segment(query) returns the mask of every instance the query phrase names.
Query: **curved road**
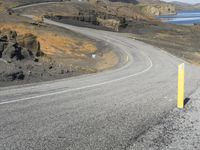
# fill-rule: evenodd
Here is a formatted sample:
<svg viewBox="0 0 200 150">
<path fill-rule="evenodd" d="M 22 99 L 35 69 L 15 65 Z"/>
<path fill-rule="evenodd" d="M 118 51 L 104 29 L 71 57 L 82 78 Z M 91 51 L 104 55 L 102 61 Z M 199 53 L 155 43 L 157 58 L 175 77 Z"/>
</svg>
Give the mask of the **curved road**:
<svg viewBox="0 0 200 150">
<path fill-rule="evenodd" d="M 152 126 L 159 122 L 164 115 L 176 106 L 177 78 L 177 65 L 183 61 L 175 57 L 170 55 L 159 49 L 150 45 L 128 38 L 122 34 L 85 28 L 70 26 L 45 19 L 45 22 L 51 24 L 72 30 L 99 40 L 105 40 L 116 47 L 116 52 L 122 53 L 122 56 L 127 59 L 127 63 L 122 65 L 118 68 L 102 72 L 97 74 L 87 75 L 48 82 L 38 83 L 20 86 L 0 88 L 0 150 L 6 150 L 16 149 L 25 150 L 90 150 L 119 150 L 128 149 L 138 137 Z M 199 84 L 200 75 L 199 77 L 200 70 L 186 63 L 186 96 L 189 97 Z"/>
</svg>

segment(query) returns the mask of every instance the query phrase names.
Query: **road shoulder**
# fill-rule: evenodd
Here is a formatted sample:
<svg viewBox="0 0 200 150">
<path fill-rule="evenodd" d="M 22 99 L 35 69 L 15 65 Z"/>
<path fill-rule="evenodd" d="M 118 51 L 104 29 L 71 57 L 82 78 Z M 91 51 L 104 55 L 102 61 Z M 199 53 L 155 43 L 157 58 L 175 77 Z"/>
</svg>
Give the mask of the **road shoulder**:
<svg viewBox="0 0 200 150">
<path fill-rule="evenodd" d="M 176 108 L 170 112 L 168 116 L 165 118 L 158 124 L 152 128 L 148 130 L 145 134 L 141 135 L 133 144 L 130 148 L 130 150 L 135 150 L 133 149 L 142 150 L 170 150 L 189 150 L 187 149 L 194 150 L 198 150 L 200 147 L 200 117 L 199 119 L 200 113 L 200 99 L 199 101 L 200 93 L 200 88 L 196 90 L 196 91 L 190 98 L 190 100 L 183 110 L 178 109 Z"/>
</svg>

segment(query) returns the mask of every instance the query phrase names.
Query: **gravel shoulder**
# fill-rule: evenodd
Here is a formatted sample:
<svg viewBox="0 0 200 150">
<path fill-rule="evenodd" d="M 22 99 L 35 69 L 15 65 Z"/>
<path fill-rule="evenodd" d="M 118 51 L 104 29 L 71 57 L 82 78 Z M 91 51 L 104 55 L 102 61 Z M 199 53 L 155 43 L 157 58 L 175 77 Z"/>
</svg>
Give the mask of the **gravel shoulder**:
<svg viewBox="0 0 200 150">
<path fill-rule="evenodd" d="M 189 101 L 186 105 L 184 109 L 182 110 L 176 108 L 169 113 L 160 123 L 150 129 L 145 133 L 139 137 L 129 149 L 130 150 L 148 150 L 170 150 L 199 150 L 200 146 L 200 117 L 199 119 L 200 113 L 200 98 L 199 100 L 200 94 L 200 88 L 198 88 L 191 96 Z"/>
</svg>

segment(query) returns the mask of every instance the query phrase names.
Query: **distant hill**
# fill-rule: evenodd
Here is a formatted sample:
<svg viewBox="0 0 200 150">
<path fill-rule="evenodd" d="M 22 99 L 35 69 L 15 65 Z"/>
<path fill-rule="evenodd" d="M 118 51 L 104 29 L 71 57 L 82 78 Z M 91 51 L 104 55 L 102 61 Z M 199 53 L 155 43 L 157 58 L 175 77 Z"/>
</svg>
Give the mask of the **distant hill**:
<svg viewBox="0 0 200 150">
<path fill-rule="evenodd" d="M 169 2 L 175 5 L 177 9 L 182 10 L 189 10 L 196 9 L 200 9 L 200 3 L 192 5 L 193 4 L 186 3 L 175 1 L 171 2 Z"/>
<path fill-rule="evenodd" d="M 200 3 L 193 5 L 193 7 L 200 8 Z"/>
<path fill-rule="evenodd" d="M 181 6 L 191 6 L 191 4 L 177 1 L 172 1 L 174 2 L 170 2 L 170 3 Z"/>
</svg>

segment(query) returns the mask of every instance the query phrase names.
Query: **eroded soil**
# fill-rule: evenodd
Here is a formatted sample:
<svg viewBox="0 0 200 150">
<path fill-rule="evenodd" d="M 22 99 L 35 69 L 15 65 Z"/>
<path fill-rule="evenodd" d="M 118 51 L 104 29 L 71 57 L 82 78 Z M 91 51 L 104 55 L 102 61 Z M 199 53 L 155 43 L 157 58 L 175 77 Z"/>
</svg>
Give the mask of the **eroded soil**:
<svg viewBox="0 0 200 150">
<path fill-rule="evenodd" d="M 0 31 L 16 32 L 17 36 L 15 42 L 23 48 L 31 50 L 36 46 L 32 40 L 31 43 L 31 47 L 23 44 L 32 36 L 39 42 L 38 46 L 44 55 L 36 58 L 28 59 L 18 59 L 12 58 L 11 53 L 8 58 L 10 59 L 0 58 L 0 82 L 1 86 L 5 86 L 9 85 L 29 83 L 41 81 L 46 81 L 56 79 L 69 77 L 84 74 L 93 73 L 114 67 L 118 62 L 118 58 L 116 53 L 112 52 L 113 48 L 106 43 L 100 41 L 96 41 L 77 33 L 72 32 L 68 30 L 45 24 L 38 26 L 33 24 L 32 20 L 22 17 L 15 15 L 7 15 L 3 14 L 0 20 Z M 96 54 L 96 59 L 92 58 L 92 54 Z M 6 41 L 8 44 L 12 41 Z M 23 75 L 23 78 L 19 77 Z"/>
</svg>

